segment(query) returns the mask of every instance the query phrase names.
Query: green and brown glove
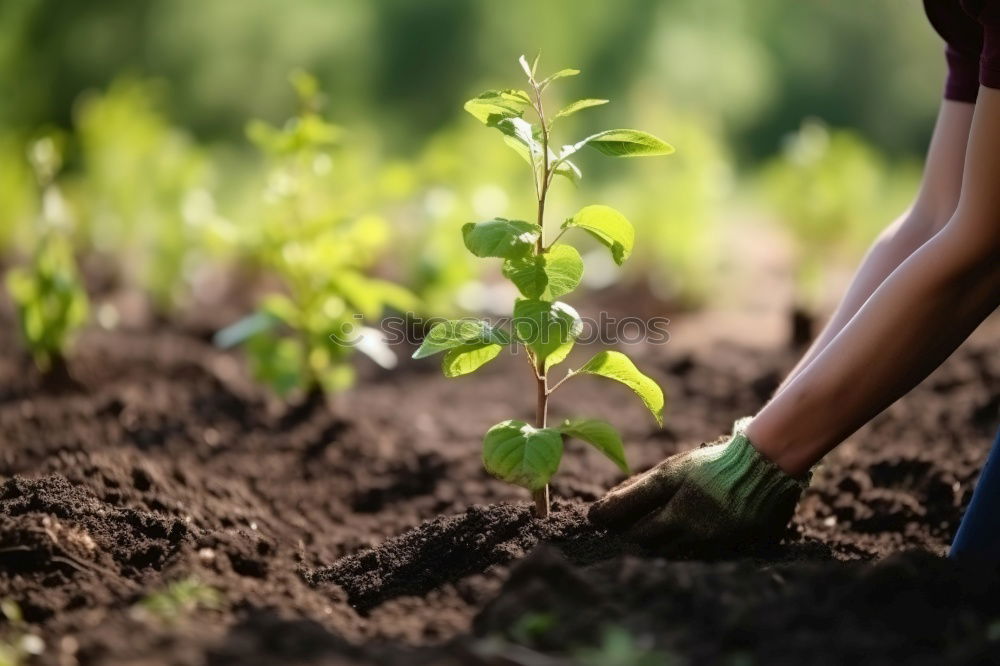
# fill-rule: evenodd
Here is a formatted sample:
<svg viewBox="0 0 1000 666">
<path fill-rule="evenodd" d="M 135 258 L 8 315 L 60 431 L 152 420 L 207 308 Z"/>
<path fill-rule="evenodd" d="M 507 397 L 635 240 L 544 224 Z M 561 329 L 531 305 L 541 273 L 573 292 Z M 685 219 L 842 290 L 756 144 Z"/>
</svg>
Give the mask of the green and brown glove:
<svg viewBox="0 0 1000 666">
<path fill-rule="evenodd" d="M 754 448 L 737 422 L 731 437 L 718 443 L 672 456 L 645 473 L 618 486 L 591 507 L 588 517 L 596 524 L 624 532 L 627 538 L 651 546 L 661 546 L 671 552 L 718 552 L 737 547 L 772 543 L 780 540 L 808 479 L 793 479 Z"/>
</svg>

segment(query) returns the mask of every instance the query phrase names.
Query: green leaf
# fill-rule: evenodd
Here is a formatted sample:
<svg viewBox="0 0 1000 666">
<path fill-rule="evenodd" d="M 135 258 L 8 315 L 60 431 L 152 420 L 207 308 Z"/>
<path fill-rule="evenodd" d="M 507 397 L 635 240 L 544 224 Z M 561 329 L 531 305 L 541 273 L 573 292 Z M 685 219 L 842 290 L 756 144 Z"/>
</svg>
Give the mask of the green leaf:
<svg viewBox="0 0 1000 666">
<path fill-rule="evenodd" d="M 518 140 L 510 136 L 504 136 L 503 140 L 506 145 L 512 149 L 527 163 L 532 166 L 533 166 L 532 156 L 527 146 L 526 146 Z"/>
<path fill-rule="evenodd" d="M 406 312 L 420 308 L 420 302 L 416 295 L 408 289 L 391 281 L 368 278 L 365 286 L 381 301 L 382 309 L 390 307 L 400 312 Z"/>
<path fill-rule="evenodd" d="M 432 327 L 420 346 L 413 354 L 413 359 L 421 359 L 437 353 L 470 344 L 489 343 L 505 345 L 510 343 L 508 335 L 501 329 L 495 328 L 486 321 L 467 319 L 443 321 Z"/>
<path fill-rule="evenodd" d="M 546 88 L 549 84 L 558 79 L 580 75 L 580 70 L 576 69 L 568 68 L 560 70 L 546 78 L 541 82 L 539 84 L 539 88 L 542 89 Z"/>
<path fill-rule="evenodd" d="M 550 352 L 544 361 L 544 370 L 546 372 L 556 365 L 564 361 L 571 351 L 575 343 L 575 340 L 569 340 Z"/>
<path fill-rule="evenodd" d="M 530 105 L 530 98 L 525 91 L 509 89 L 507 90 L 489 90 L 466 102 L 464 106 L 466 111 L 485 124 L 495 123 L 503 118 L 520 117 Z"/>
<path fill-rule="evenodd" d="M 528 164 L 533 167 L 535 166 L 534 158 L 541 155 L 541 146 L 538 141 L 533 139 L 529 144 L 515 136 L 505 135 L 502 140 L 511 148 Z M 576 164 L 568 159 L 560 159 L 550 148 L 549 153 L 549 163 L 553 166 L 555 174 L 563 177 L 575 184 L 582 178 L 582 173 Z M 536 151 L 533 158 L 532 149 Z"/>
<path fill-rule="evenodd" d="M 521 55 L 518 61 L 527 77 L 530 79 L 533 77 L 534 68 L 528 64 L 525 56 Z"/>
<path fill-rule="evenodd" d="M 293 338 L 276 336 L 266 331 L 250 337 L 247 342 L 247 351 L 251 373 L 256 380 L 269 385 L 276 394 L 283 397 L 287 395 L 294 389 L 304 387 L 307 372 L 306 361 L 306 349 L 300 341 Z"/>
<path fill-rule="evenodd" d="M 566 178 L 575 184 L 582 178 L 582 173 L 575 163 L 567 159 L 566 159 L 558 162 L 555 168 L 555 173 Z M 554 158 L 550 156 L 550 163 L 554 163 Z"/>
<path fill-rule="evenodd" d="M 653 156 L 668 155 L 676 151 L 674 147 L 651 134 L 636 130 L 628 129 L 614 129 L 597 133 L 587 138 L 575 145 L 576 151 L 585 146 L 589 146 L 607 155 L 618 157 Z"/>
<path fill-rule="evenodd" d="M 449 349 L 442 360 L 442 371 L 445 376 L 451 378 L 471 373 L 498 356 L 503 348 L 500 344 L 492 343 L 472 343 Z"/>
<path fill-rule="evenodd" d="M 606 99 L 599 99 L 589 98 L 575 101 L 563 108 L 556 114 L 555 118 L 566 117 L 584 109 L 606 104 L 610 101 Z"/>
<path fill-rule="evenodd" d="M 501 118 L 496 122 L 491 121 L 488 125 L 496 128 L 505 135 L 505 142 L 524 156 L 526 152 L 528 163 L 534 165 L 536 158 L 540 159 L 542 154 L 542 143 L 535 138 L 535 129 L 532 124 L 519 117 Z M 516 147 L 519 143 L 523 147 L 524 153 Z"/>
<path fill-rule="evenodd" d="M 271 294 L 263 298 L 259 307 L 259 312 L 269 315 L 279 321 L 294 327 L 300 319 L 301 312 L 299 307 L 289 298 L 282 294 Z"/>
<path fill-rule="evenodd" d="M 629 358 L 620 352 L 612 351 L 603 351 L 591 358 L 585 365 L 575 372 L 575 374 L 591 374 L 609 378 L 624 384 L 635 392 L 654 416 L 658 424 L 662 424 L 662 419 L 664 404 L 664 397 L 661 389 L 652 379 L 640 372 Z"/>
<path fill-rule="evenodd" d="M 534 353 L 539 361 L 544 361 L 566 343 L 578 337 L 582 331 L 582 322 L 576 310 L 570 306 L 560 301 L 552 302 L 533 299 L 519 299 L 514 306 L 514 329 L 517 339 L 530 348 Z"/>
<path fill-rule="evenodd" d="M 369 319 L 375 319 L 382 314 L 386 306 L 390 306 L 402 312 L 417 308 L 420 302 L 409 290 L 392 282 L 373 278 L 356 271 L 342 269 L 338 271 L 331 281 L 337 294 L 347 300 L 352 307 Z"/>
<path fill-rule="evenodd" d="M 512 281 L 526 298 L 536 298 L 551 300 L 570 292 L 578 286 L 583 275 L 583 262 L 577 250 L 571 246 L 561 244 L 540 255 L 529 255 L 523 258 L 505 261 L 503 267 L 503 275 Z"/>
<path fill-rule="evenodd" d="M 623 442 L 619 434 L 613 426 L 604 421 L 596 419 L 575 419 L 565 421 L 559 429 L 564 435 L 577 438 L 592 445 L 618 466 L 621 471 L 627 475 L 631 474 L 625 455 Z"/>
<path fill-rule="evenodd" d="M 621 213 L 610 207 L 602 205 L 591 205 L 585 207 L 563 223 L 562 228 L 566 229 L 575 227 L 583 229 L 589 233 L 609 249 L 616 264 L 622 265 L 632 252 L 634 244 L 634 228 Z"/>
<path fill-rule="evenodd" d="M 508 259 L 518 259 L 530 253 L 541 234 L 541 228 L 536 224 L 518 220 L 509 220 L 502 218 L 495 218 L 488 221 L 476 223 L 468 223 L 462 226 L 463 239 L 468 250 L 477 257 L 498 257 Z"/>
<path fill-rule="evenodd" d="M 521 421 L 509 420 L 494 425 L 485 435 L 483 445 L 483 460 L 486 470 L 492 475 L 502 480 L 534 491 L 543 488 L 558 469 L 563 449 L 562 435 L 559 430 L 548 428 L 537 429 Z"/>
</svg>

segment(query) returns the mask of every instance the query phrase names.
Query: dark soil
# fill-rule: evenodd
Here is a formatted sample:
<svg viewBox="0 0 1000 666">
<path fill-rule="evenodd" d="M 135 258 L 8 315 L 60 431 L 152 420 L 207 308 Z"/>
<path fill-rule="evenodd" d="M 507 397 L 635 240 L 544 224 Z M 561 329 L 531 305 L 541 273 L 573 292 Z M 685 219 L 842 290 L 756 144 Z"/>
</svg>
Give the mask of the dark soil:
<svg viewBox="0 0 1000 666">
<path fill-rule="evenodd" d="M 388 374 L 364 367 L 365 382 L 329 405 L 313 402 L 290 412 L 244 379 L 238 357 L 215 351 L 199 336 L 171 329 L 154 332 L 90 332 L 68 366 L 79 386 L 52 392 L 18 352 L 8 318 L 0 328 L 0 596 L 14 599 L 47 648 L 38 663 L 66 665 L 429 664 L 1000 664 L 1000 579 L 995 572 L 964 570 L 943 558 L 1000 417 L 1000 357 L 993 342 L 998 326 L 990 322 L 939 371 L 831 455 L 802 501 L 785 542 L 773 549 L 712 562 L 665 560 L 589 525 L 585 506 L 621 478 L 613 465 L 582 446 L 569 445 L 553 487 L 556 511 L 546 520 L 533 519 L 525 493 L 487 477 L 479 461 L 481 434 L 493 423 L 530 412 L 523 359 L 501 358 L 479 377 L 445 381 L 431 362 Z M 779 344 L 770 352 L 722 345 L 687 353 L 669 346 L 638 350 L 638 363 L 668 390 L 667 425 L 658 430 L 627 390 L 597 381 L 570 383 L 553 407 L 557 417 L 572 400 L 575 412 L 606 417 L 622 427 L 631 461 L 637 471 L 727 430 L 734 418 L 757 410 L 795 358 Z M 139 601 L 181 579 L 195 579 L 221 592 L 221 602 L 187 610 L 171 621 L 139 611 Z M 625 661 L 594 651 L 604 638 L 647 657 Z"/>
</svg>

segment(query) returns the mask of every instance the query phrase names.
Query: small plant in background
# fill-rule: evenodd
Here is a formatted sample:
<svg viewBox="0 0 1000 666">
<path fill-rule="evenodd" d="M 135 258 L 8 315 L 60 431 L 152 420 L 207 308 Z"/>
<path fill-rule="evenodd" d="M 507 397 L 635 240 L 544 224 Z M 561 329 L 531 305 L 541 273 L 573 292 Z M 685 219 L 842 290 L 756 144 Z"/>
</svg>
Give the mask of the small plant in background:
<svg viewBox="0 0 1000 666">
<path fill-rule="evenodd" d="M 644 116 L 671 127 L 671 139 L 685 149 L 669 160 L 658 161 L 652 168 L 638 168 L 609 187 L 603 194 L 609 197 L 623 197 L 631 193 L 635 201 L 632 221 L 637 235 L 643 239 L 630 260 L 629 274 L 625 279 L 633 284 L 643 279 L 652 294 L 675 307 L 695 308 L 706 305 L 717 283 L 722 255 L 722 240 L 727 236 L 723 224 L 735 181 L 733 162 L 708 119 L 667 109 L 658 103 L 653 110 L 648 108 Z M 664 211 L 669 211 L 668 223 L 664 223 Z"/>
<path fill-rule="evenodd" d="M 272 293 L 263 299 L 256 313 L 217 333 L 216 343 L 222 347 L 244 344 L 254 376 L 283 397 L 297 390 L 312 396 L 341 391 L 353 384 L 354 372 L 347 360 L 356 348 L 384 367 L 393 367 L 397 360 L 378 332 L 359 322 L 378 318 L 388 306 L 403 311 L 416 308 L 416 299 L 408 290 L 394 283 L 367 275 L 391 235 L 385 220 L 373 214 L 345 215 L 329 192 L 337 186 L 332 150 L 344 134 L 342 129 L 326 121 L 319 113 L 321 98 L 315 78 L 301 71 L 291 75 L 300 102 L 300 113 L 279 129 L 256 120 L 247 127 L 250 138 L 268 155 L 271 165 L 260 224 L 245 236 L 245 252 L 281 279 L 285 293 Z"/>
<path fill-rule="evenodd" d="M 920 171 L 896 167 L 890 169 L 883 158 L 857 134 L 844 130 L 832 130 L 817 120 L 806 120 L 798 131 L 787 139 L 782 155 L 763 167 L 760 178 L 765 198 L 796 241 L 797 259 L 795 279 L 797 292 L 792 317 L 792 345 L 804 344 L 811 340 L 812 321 L 818 313 L 823 295 L 824 279 L 837 260 L 856 259 L 879 229 L 902 211 L 916 187 Z"/>
<path fill-rule="evenodd" d="M 159 313 L 168 313 L 187 302 L 196 278 L 195 270 L 209 255 L 214 237 L 225 233 L 227 224 L 215 212 L 215 202 L 210 190 L 214 175 L 208 153 L 184 131 L 171 125 L 161 111 L 165 91 L 158 83 L 125 77 L 115 81 L 101 94 L 86 94 L 77 106 L 74 120 L 82 170 L 78 178 L 67 184 L 67 195 L 80 214 L 80 239 L 97 252 L 116 254 L 127 283 L 136 285 L 151 297 L 151 304 Z"/>
<path fill-rule="evenodd" d="M 564 437 L 574 437 L 591 444 L 628 474 L 622 439 L 612 425 L 597 419 L 566 420 L 556 428 L 548 425 L 548 402 L 553 393 L 575 375 L 598 375 L 619 381 L 633 390 L 661 423 L 664 400 L 661 389 L 621 352 L 601 351 L 579 368 L 550 385 L 549 374 L 554 366 L 566 359 L 583 327 L 576 309 L 557 299 L 573 291 L 581 281 L 584 265 L 579 253 L 573 246 L 558 242 L 569 230 L 581 229 L 607 248 L 616 264 L 621 265 L 633 251 L 635 231 L 620 212 L 603 205 L 588 205 L 563 222 L 556 238 L 545 243 L 545 209 L 548 192 L 556 175 L 577 182 L 582 172 L 569 158 L 587 146 L 609 156 L 624 157 L 671 154 L 674 148 L 652 135 L 632 129 L 605 130 L 563 147 L 557 153 L 552 147 L 552 128 L 561 118 L 608 102 L 602 99 L 584 99 L 573 102 L 553 115 L 545 113 L 544 92 L 556 80 L 578 74 L 579 70 L 565 69 L 543 79 L 536 76 L 538 60 L 531 65 L 522 56 L 520 63 L 528 79 L 530 93 L 520 90 L 490 90 L 467 102 L 464 108 L 482 123 L 501 132 L 504 141 L 531 166 L 538 210 L 534 222 L 501 218 L 463 225 L 462 232 L 466 248 L 477 257 L 503 259 L 502 271 L 523 296 L 514 303 L 512 331 L 482 321 L 465 319 L 443 322 L 433 327 L 413 357 L 422 358 L 444 351 L 442 370 L 448 378 L 469 374 L 498 356 L 505 347 L 520 346 L 527 355 L 536 387 L 536 408 L 534 425 L 518 420 L 506 420 L 488 429 L 482 446 L 485 469 L 496 477 L 531 491 L 538 517 L 548 516 L 550 505 L 548 483 L 560 465 Z M 537 125 L 523 118 L 529 110 L 535 114 Z"/>
<path fill-rule="evenodd" d="M 6 277 L 7 287 L 13 301 L 23 340 L 42 373 L 53 374 L 65 372 L 65 358 L 75 334 L 86 323 L 88 314 L 88 299 L 78 272 L 72 246 L 68 237 L 69 229 L 62 197 L 54 181 L 61 165 L 61 155 L 57 137 L 47 136 L 33 142 L 29 155 L 42 192 L 42 212 L 37 241 L 27 265 L 10 270 Z"/>
<path fill-rule="evenodd" d="M 219 609 L 223 598 L 217 590 L 193 578 L 186 578 L 171 583 L 161 590 L 151 593 L 138 602 L 133 612 L 140 617 L 149 618 L 161 623 L 174 624 L 199 609 Z"/>
<path fill-rule="evenodd" d="M 32 224 L 37 217 L 39 198 L 36 188 L 36 180 L 32 173 L 31 165 L 24 159 L 27 152 L 26 141 L 16 134 L 0 134 L 0 221 L 0 258 L 4 258 L 18 248 L 24 247 L 28 241 Z"/>
<path fill-rule="evenodd" d="M 604 629 L 601 644 L 593 648 L 578 648 L 574 653 L 574 662 L 582 666 L 672 666 L 683 662 L 674 655 L 656 650 L 644 644 L 650 642 L 639 640 L 623 627 L 609 626 Z"/>
<path fill-rule="evenodd" d="M 0 611 L 9 626 L 0 635 L 0 666 L 22 666 L 28 663 L 30 659 L 44 653 L 45 645 L 42 639 L 37 635 L 32 633 L 24 621 L 19 605 L 11 599 L 2 599 L 0 603 Z"/>
</svg>

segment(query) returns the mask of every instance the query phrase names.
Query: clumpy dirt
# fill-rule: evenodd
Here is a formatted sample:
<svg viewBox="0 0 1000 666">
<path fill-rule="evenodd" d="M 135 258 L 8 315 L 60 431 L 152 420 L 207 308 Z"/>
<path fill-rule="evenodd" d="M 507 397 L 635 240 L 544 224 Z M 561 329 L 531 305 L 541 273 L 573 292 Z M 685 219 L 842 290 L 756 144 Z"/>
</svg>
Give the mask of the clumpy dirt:
<svg viewBox="0 0 1000 666">
<path fill-rule="evenodd" d="M 553 486 L 554 514 L 536 521 L 523 492 L 487 477 L 479 460 L 481 435 L 493 423 L 531 412 L 524 359 L 502 358 L 476 377 L 445 381 L 431 361 L 387 374 L 363 365 L 364 382 L 328 405 L 315 402 L 290 411 L 246 380 L 237 356 L 216 351 L 201 336 L 174 329 L 87 333 L 69 367 L 79 386 L 52 392 L 18 351 L 9 318 L 0 324 L 0 596 L 19 603 L 28 629 L 43 638 L 46 650 L 34 661 L 52 665 L 452 664 L 979 664 L 1000 663 L 1000 580 L 997 572 L 965 569 L 943 558 L 1000 417 L 1000 357 L 995 348 L 996 322 L 989 323 L 928 380 L 839 448 L 819 470 L 780 546 L 716 561 L 669 561 L 588 524 L 586 505 L 622 478 L 613 465 L 578 444 L 569 444 Z M 594 415 L 620 424 L 636 471 L 728 430 L 734 419 L 760 408 L 795 359 L 791 352 L 721 345 L 683 353 L 670 345 L 636 349 L 637 363 L 663 384 L 669 397 L 666 427 L 658 430 L 627 389 L 576 379 L 554 401 L 553 416 Z M 141 601 L 184 579 L 217 589 L 220 602 L 191 607 L 169 620 L 138 611 Z M 629 662 L 600 651 L 602 642 L 633 652 Z M 0 637 L 27 630 L 5 622 Z"/>
</svg>

